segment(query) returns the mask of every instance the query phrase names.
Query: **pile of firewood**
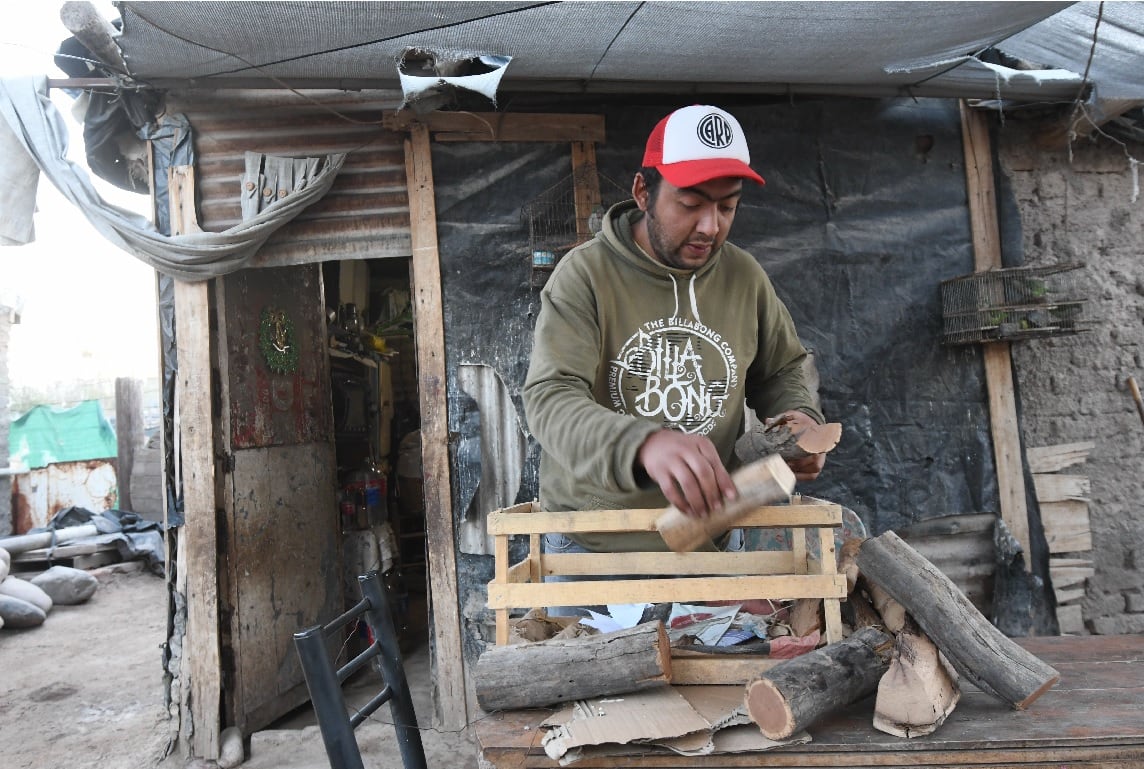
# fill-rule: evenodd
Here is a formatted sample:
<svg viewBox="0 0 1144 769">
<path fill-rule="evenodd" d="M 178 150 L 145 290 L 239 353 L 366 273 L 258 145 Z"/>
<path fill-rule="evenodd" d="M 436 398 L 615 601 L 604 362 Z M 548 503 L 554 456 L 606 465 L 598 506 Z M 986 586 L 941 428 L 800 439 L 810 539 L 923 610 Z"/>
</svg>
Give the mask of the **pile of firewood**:
<svg viewBox="0 0 1144 769">
<path fill-rule="evenodd" d="M 892 531 L 875 538 L 847 540 L 839 552 L 839 571 L 847 578 L 848 596 L 843 609 L 848 635 L 842 640 L 778 663 L 746 685 L 745 709 L 767 739 L 786 741 L 829 713 L 876 693 L 872 726 L 895 736 L 914 737 L 931 733 L 945 721 L 959 701 L 961 677 L 1017 710 L 1026 708 L 1060 679 L 1057 671 L 1012 641 L 988 621 L 952 581 Z M 671 684 L 671 649 L 662 621 L 646 622 L 629 629 L 596 636 L 576 635 L 572 626 L 531 615 L 521 621 L 522 644 L 487 648 L 476 667 L 476 695 L 484 710 L 539 707 L 663 686 Z M 790 609 L 790 626 L 797 636 L 817 636 L 822 627 L 821 599 L 800 599 Z M 533 638 L 559 636 L 531 644 L 524 636 L 525 630 Z"/>
<path fill-rule="evenodd" d="M 1016 710 L 1026 708 L 1060 679 L 1057 671 L 1012 641 L 991 624 L 951 581 L 892 531 L 875 538 L 847 541 L 840 550 L 839 569 L 846 575 L 849 594 L 844 611 L 852 633 L 844 640 L 775 666 L 747 685 L 746 702 L 751 716 L 768 739 L 785 740 L 822 716 L 876 692 L 873 726 L 882 731 L 907 738 L 932 733 L 952 712 L 960 698 L 959 675 Z"/>
</svg>

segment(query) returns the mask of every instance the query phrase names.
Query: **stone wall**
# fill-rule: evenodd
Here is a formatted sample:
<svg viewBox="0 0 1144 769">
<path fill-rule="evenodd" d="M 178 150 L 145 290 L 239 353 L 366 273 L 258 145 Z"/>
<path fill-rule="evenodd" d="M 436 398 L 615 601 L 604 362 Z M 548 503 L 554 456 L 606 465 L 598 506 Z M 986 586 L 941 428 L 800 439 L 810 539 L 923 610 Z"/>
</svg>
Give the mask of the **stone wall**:
<svg viewBox="0 0 1144 769">
<path fill-rule="evenodd" d="M 10 308 L 0 305 L 0 469 L 8 467 L 9 443 L 9 410 L 10 382 L 8 372 L 8 355 L 10 332 L 14 314 Z M 0 537 L 6 536 L 12 533 L 12 521 L 10 503 L 11 486 L 9 477 L 0 475 Z"/>
<path fill-rule="evenodd" d="M 1130 157 L 1144 160 L 1144 144 L 1121 144 L 1109 138 L 1079 139 L 1070 150 L 1039 149 L 1033 125 L 1007 119 L 996 132 L 999 162 L 1013 189 L 1021 213 L 1025 265 L 1041 266 L 1065 262 L 1085 262 L 1086 268 L 1073 273 L 1087 301 L 1084 314 L 1093 321 L 1090 330 L 1078 335 L 1016 343 L 1011 347 L 1019 392 L 1022 436 L 1026 448 L 1089 441 L 1096 443 L 1085 464 L 1062 471 L 1087 476 L 1092 484 L 1088 504 L 1095 575 L 1088 579 L 1081 605 L 1085 632 L 1103 634 L 1144 632 L 1144 580 L 1139 569 L 1144 561 L 1144 432 L 1127 379 L 1131 376 L 1144 387 L 1144 194 L 1133 202 L 1134 182 Z"/>
</svg>

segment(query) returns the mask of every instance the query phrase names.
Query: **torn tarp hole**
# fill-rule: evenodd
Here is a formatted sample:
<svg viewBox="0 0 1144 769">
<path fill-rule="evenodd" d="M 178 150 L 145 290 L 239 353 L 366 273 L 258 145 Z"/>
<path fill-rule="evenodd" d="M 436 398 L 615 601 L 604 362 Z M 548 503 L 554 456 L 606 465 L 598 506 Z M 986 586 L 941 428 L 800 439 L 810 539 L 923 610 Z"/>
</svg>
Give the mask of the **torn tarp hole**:
<svg viewBox="0 0 1144 769">
<path fill-rule="evenodd" d="M 418 47 L 408 47 L 395 59 L 404 97 L 403 107 L 407 105 L 419 113 L 427 112 L 446 106 L 458 106 L 466 93 L 477 94 L 496 104 L 496 91 L 500 80 L 512 57 L 500 55 L 453 51 L 439 51 Z"/>
</svg>

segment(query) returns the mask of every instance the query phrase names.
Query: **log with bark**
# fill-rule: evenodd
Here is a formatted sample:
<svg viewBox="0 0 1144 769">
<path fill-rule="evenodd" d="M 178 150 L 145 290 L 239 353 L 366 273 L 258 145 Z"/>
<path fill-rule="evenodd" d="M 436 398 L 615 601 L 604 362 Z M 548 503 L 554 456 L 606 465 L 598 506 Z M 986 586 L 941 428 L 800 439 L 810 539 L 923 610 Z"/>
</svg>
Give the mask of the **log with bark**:
<svg viewBox="0 0 1144 769">
<path fill-rule="evenodd" d="M 714 537 L 733 527 L 742 516 L 759 507 L 788 499 L 795 485 L 795 476 L 782 458 L 777 455 L 771 455 L 738 469 L 732 476 L 739 494 L 735 500 L 724 505 L 722 509 L 702 518 L 687 515 L 674 506 L 670 506 L 657 518 L 656 527 L 670 549 L 676 552 L 690 552 L 710 541 Z"/>
<path fill-rule="evenodd" d="M 961 675 L 987 693 L 1018 709 L 1024 709 L 1055 684 L 1059 679 L 1059 672 L 1012 641 L 986 619 L 953 582 L 892 531 L 864 541 L 858 556 L 858 565 L 864 577 L 884 590 L 905 608 Z"/>
<path fill-rule="evenodd" d="M 479 657 L 475 670 L 475 692 L 479 705 L 486 711 L 547 706 L 562 702 L 619 694 L 671 684 L 670 644 L 664 625 L 656 620 L 612 633 L 507 646 L 491 646 Z"/>
<path fill-rule="evenodd" d="M 780 663 L 747 685 L 746 706 L 752 719 L 769 740 L 785 740 L 809 726 L 820 717 L 852 703 L 874 692 L 888 662 L 893 642 L 892 637 L 873 627 L 860 630 L 843 641 L 827 645 L 807 654 Z"/>
<path fill-rule="evenodd" d="M 785 418 L 780 417 L 755 424 L 739 438 L 736 444 L 736 453 L 740 458 L 748 461 L 754 458 L 775 454 L 789 460 L 798 460 L 817 454 L 826 453 L 834 449 L 841 437 L 841 423 L 829 423 L 810 426 L 796 432 L 792 431 Z"/>
<path fill-rule="evenodd" d="M 873 723 L 876 729 L 897 736 L 909 738 L 930 734 L 940 726 L 954 709 L 960 698 L 957 674 L 943 658 L 935 644 L 921 632 L 914 622 L 910 621 L 896 637 L 890 665 L 878 684 Z"/>
</svg>

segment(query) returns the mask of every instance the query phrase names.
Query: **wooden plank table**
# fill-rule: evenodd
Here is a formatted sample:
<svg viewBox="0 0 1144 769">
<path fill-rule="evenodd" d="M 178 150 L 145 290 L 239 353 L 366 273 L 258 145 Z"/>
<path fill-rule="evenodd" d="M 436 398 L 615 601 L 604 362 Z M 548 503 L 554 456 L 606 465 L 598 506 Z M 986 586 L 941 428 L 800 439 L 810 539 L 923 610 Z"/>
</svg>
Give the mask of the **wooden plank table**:
<svg viewBox="0 0 1144 769">
<path fill-rule="evenodd" d="M 866 768 L 871 767 L 1020 767 L 1024 769 L 1055 769 L 1079 767 L 1117 768 L 1144 767 L 1144 635 L 1074 636 L 1018 639 L 1018 643 L 1061 671 L 1061 681 L 1025 711 L 1015 711 L 964 682 L 962 699 L 950 717 L 934 734 L 909 740 L 884 734 L 872 728 L 873 697 L 866 699 L 810 727 L 811 743 L 763 752 L 685 757 L 665 752 L 598 758 L 585 757 L 569 766 L 596 769 L 623 767 L 657 768 L 701 767 L 714 769 L 745 766 Z M 540 724 L 552 711 L 540 709 L 502 712 L 485 716 L 472 725 L 485 766 L 500 769 L 560 766 L 543 753 Z"/>
</svg>

